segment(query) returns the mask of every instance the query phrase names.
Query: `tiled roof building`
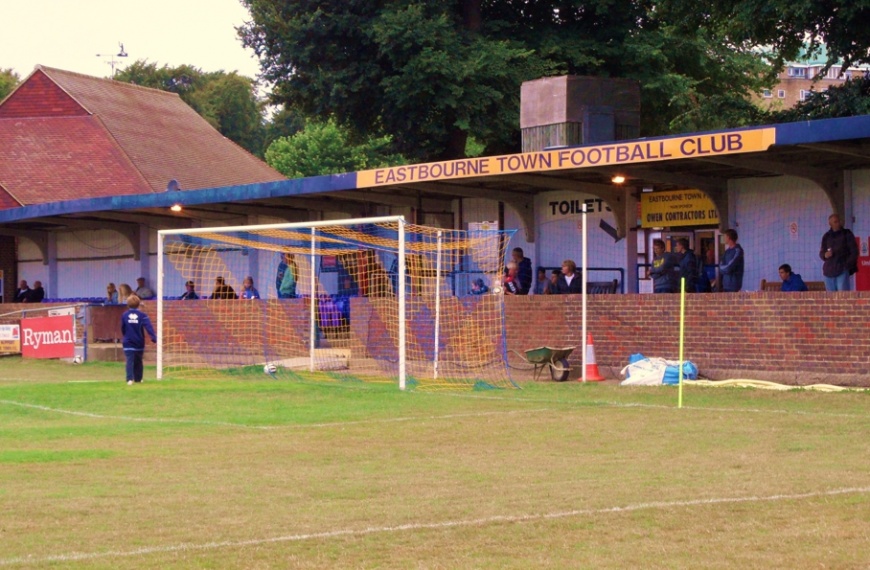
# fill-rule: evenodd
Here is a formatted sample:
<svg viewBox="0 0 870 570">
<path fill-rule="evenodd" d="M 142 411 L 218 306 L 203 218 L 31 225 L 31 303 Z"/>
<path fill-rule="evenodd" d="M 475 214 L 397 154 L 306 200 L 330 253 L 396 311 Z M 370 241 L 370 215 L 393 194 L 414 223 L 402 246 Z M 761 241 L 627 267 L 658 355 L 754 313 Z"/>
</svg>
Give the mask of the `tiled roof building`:
<svg viewBox="0 0 870 570">
<path fill-rule="evenodd" d="M 0 104 L 0 209 L 64 200 L 161 192 L 165 190 L 170 180 L 177 180 L 182 190 L 232 186 L 281 180 L 285 177 L 219 133 L 176 94 L 46 67 L 38 66 L 34 72 Z"/>
</svg>

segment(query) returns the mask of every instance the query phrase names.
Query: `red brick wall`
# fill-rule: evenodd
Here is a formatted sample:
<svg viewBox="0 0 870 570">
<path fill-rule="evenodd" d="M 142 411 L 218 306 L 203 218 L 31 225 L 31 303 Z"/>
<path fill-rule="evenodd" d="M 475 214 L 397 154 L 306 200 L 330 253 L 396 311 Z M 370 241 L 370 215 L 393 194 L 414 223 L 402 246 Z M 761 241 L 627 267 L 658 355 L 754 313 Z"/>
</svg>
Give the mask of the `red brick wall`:
<svg viewBox="0 0 870 570">
<path fill-rule="evenodd" d="M 766 379 L 792 384 L 826 383 L 870 386 L 870 347 L 867 324 L 870 320 L 870 292 L 832 293 L 752 293 L 687 295 L 684 357 L 697 365 L 704 376 L 715 379 L 734 378 Z M 677 295 L 648 295 L 593 295 L 588 298 L 588 332 L 593 335 L 596 360 L 602 375 L 615 378 L 632 353 L 676 359 L 678 355 L 679 299 Z M 534 296 L 530 297 L 505 297 L 508 349 L 520 352 L 540 346 L 564 347 L 581 345 L 581 299 L 577 296 Z M 372 309 L 368 303 L 352 303 L 351 323 L 363 323 Z M 148 302 L 143 307 L 156 321 L 156 303 Z M 0 307 L 0 314 L 27 306 L 8 304 Z M 576 349 L 569 360 L 579 368 L 581 353 Z M 509 353 L 511 363 L 523 362 L 515 354 Z M 375 336 L 386 333 L 376 328 Z M 357 335 L 355 344 L 365 340 Z M 94 313 L 103 309 L 95 306 Z"/>
<path fill-rule="evenodd" d="M 867 324 L 870 320 L 870 292 L 832 293 L 819 292 L 797 293 L 754 293 L 688 295 L 686 305 L 684 357 L 697 365 L 701 373 L 710 378 L 753 378 L 800 384 L 823 382 L 850 385 L 870 385 L 870 347 Z M 679 295 L 593 295 L 588 298 L 588 332 L 593 335 L 596 360 L 603 375 L 615 377 L 633 353 L 676 359 L 679 351 Z M 535 296 L 531 297 L 506 297 L 508 348 L 519 352 L 542 345 L 557 347 L 580 345 L 581 341 L 581 299 L 574 296 Z M 578 349 L 572 354 L 571 363 L 579 366 L 582 355 Z"/>
<path fill-rule="evenodd" d="M 42 71 L 37 71 L 7 99 L 0 109 L 0 118 L 47 117 L 84 115 L 88 114 L 76 101 L 54 83 Z"/>
</svg>

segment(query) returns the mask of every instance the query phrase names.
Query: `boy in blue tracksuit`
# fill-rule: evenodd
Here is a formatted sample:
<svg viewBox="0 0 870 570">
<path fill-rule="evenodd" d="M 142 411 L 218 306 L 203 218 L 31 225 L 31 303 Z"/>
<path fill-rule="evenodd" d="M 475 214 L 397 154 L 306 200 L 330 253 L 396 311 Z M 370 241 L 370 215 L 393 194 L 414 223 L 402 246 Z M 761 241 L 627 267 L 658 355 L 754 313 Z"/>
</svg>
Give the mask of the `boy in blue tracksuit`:
<svg viewBox="0 0 870 570">
<path fill-rule="evenodd" d="M 127 298 L 128 310 L 124 312 L 121 318 L 121 330 L 123 339 L 122 344 L 126 359 L 126 374 L 127 384 L 131 385 L 135 382 L 141 382 L 143 377 L 143 356 L 145 345 L 145 335 L 146 331 L 153 343 L 157 343 L 157 338 L 149 318 L 144 312 L 138 310 L 140 303 L 139 297 L 134 294 Z"/>
</svg>

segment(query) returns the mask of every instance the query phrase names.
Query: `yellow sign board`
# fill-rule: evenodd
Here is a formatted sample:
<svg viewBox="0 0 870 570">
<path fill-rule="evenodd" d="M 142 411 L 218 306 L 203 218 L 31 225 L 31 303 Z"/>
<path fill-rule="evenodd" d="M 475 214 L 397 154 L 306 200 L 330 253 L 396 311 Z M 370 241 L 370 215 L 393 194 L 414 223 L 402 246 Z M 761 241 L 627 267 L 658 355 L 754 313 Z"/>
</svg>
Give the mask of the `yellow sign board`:
<svg viewBox="0 0 870 570">
<path fill-rule="evenodd" d="M 710 198 L 700 190 L 692 189 L 688 190 L 666 191 L 641 194 L 641 228 L 712 225 L 719 223 L 719 217 L 717 208 Z"/>
<path fill-rule="evenodd" d="M 531 172 L 541 172 L 672 160 L 764 151 L 775 142 L 776 132 L 773 127 L 714 133 L 698 134 L 689 136 L 630 141 L 545 151 L 409 165 L 361 171 L 357 173 L 357 188 L 364 188 L 388 185 Z"/>
<path fill-rule="evenodd" d="M 6 354 L 17 353 L 21 353 L 20 342 L 20 325 L 0 325 L 0 353 Z"/>
</svg>

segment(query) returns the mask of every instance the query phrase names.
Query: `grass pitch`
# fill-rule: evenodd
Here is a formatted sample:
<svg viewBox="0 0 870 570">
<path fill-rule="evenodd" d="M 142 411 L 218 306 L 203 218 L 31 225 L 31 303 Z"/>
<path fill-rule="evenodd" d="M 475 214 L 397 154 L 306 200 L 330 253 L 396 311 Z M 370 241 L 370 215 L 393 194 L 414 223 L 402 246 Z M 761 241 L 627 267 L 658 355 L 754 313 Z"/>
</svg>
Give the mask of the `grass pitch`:
<svg viewBox="0 0 870 570">
<path fill-rule="evenodd" d="M 675 388 L 621 388 L 612 383 L 525 384 L 523 391 L 406 392 L 380 385 L 276 381 L 262 374 L 225 380 L 148 380 L 141 386 L 126 386 L 121 364 L 72 364 L 0 359 L 0 561 L 1 567 L 130 568 L 729 568 L 868 567 L 870 553 L 870 393 L 767 392 L 762 390 L 686 387 L 683 409 L 677 409 Z"/>
</svg>

